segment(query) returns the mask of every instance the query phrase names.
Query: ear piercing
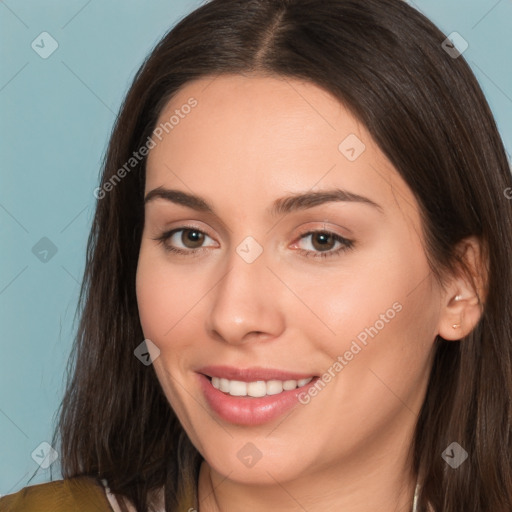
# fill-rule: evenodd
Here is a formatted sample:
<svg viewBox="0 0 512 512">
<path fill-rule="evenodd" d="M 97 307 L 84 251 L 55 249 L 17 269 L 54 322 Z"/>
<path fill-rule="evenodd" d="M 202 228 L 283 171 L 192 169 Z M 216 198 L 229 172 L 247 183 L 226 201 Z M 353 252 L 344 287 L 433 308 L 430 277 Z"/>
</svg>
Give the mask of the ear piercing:
<svg viewBox="0 0 512 512">
<path fill-rule="evenodd" d="M 457 295 L 454 297 L 454 301 L 459 301 L 463 299 L 462 295 Z M 461 324 L 453 324 L 452 327 L 453 329 L 457 329 L 460 328 Z"/>
</svg>

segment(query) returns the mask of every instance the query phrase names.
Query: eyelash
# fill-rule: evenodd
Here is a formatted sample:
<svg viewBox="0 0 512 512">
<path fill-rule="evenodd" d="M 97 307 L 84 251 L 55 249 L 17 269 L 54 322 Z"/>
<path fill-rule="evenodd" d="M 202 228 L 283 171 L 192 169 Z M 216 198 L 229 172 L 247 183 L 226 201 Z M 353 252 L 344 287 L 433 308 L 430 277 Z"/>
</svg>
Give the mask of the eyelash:
<svg viewBox="0 0 512 512">
<path fill-rule="evenodd" d="M 338 249 L 327 251 L 310 251 L 302 249 L 297 249 L 297 251 L 306 257 L 315 258 L 323 258 L 334 257 L 354 247 L 354 242 L 330 231 L 322 230 L 311 230 L 300 234 L 299 236 L 299 240 L 310 235 L 323 234 L 330 236 L 336 241 L 342 244 Z M 193 226 L 181 226 L 181 227 L 162 233 L 161 235 L 152 239 L 162 244 L 167 252 L 194 257 L 198 256 L 206 250 L 208 249 L 203 247 L 196 249 L 190 249 L 186 250 L 167 245 L 165 242 L 169 239 L 176 233 L 185 230 L 190 230 L 208 236 L 204 231 L 198 229 Z"/>
</svg>

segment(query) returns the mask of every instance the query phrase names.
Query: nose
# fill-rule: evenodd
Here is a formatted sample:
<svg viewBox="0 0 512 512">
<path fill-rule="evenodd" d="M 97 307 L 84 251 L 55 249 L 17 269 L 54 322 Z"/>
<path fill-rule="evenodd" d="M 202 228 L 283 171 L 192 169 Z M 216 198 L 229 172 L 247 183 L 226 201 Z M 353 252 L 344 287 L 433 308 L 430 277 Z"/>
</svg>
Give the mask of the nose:
<svg viewBox="0 0 512 512">
<path fill-rule="evenodd" d="M 244 343 L 251 339 L 261 341 L 275 338 L 281 334 L 285 327 L 284 314 L 279 303 L 280 291 L 279 287 L 283 285 L 269 269 L 266 262 L 265 251 L 257 258 L 251 262 L 233 250 L 227 263 L 227 269 L 225 273 L 209 295 L 210 304 L 206 322 L 206 329 L 211 336 L 233 345 Z"/>
</svg>

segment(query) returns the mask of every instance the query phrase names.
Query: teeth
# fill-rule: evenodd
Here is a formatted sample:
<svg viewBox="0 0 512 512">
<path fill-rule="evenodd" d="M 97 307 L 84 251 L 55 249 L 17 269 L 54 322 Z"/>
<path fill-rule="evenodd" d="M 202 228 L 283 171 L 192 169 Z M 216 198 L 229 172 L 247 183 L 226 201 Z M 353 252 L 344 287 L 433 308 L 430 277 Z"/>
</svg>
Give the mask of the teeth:
<svg viewBox="0 0 512 512">
<path fill-rule="evenodd" d="M 229 394 L 233 396 L 246 396 L 247 394 L 247 383 L 242 381 L 231 381 L 230 384 Z"/>
<path fill-rule="evenodd" d="M 217 388 L 224 392 L 229 392 L 230 386 L 229 380 L 225 378 L 221 378 L 216 380 L 220 381 L 220 384 Z"/>
<path fill-rule="evenodd" d="M 295 380 L 288 380 L 283 382 L 283 390 L 292 390 L 296 388 L 297 386 L 297 381 Z M 303 379 L 301 380 L 305 380 L 307 379 Z"/>
<path fill-rule="evenodd" d="M 270 395 L 278 394 L 282 392 L 283 390 L 283 382 L 281 381 L 276 380 L 272 380 L 267 382 L 267 394 Z"/>
<path fill-rule="evenodd" d="M 211 381 L 213 386 L 223 392 L 235 396 L 239 396 L 262 397 L 268 395 L 275 395 L 288 390 L 292 390 L 305 385 L 311 381 L 313 377 L 297 380 L 287 380 L 285 381 L 277 380 L 246 382 L 215 377 L 212 377 Z"/>
<path fill-rule="evenodd" d="M 262 397 L 266 395 L 267 391 L 267 387 L 265 381 L 255 381 L 257 382 L 252 382 L 248 383 L 247 388 L 247 395 L 251 396 L 252 397 Z"/>
</svg>

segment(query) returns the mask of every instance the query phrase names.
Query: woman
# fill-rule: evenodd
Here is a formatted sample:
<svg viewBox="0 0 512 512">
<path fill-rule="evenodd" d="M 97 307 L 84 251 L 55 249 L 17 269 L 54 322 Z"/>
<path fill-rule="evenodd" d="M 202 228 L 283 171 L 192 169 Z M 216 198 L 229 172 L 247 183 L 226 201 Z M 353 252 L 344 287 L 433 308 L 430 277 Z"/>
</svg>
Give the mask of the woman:
<svg viewBox="0 0 512 512">
<path fill-rule="evenodd" d="M 442 43 L 447 39 L 430 21 L 400 0 L 269 0 L 253 1 L 213 0 L 185 18 L 159 43 L 139 71 L 123 105 L 109 145 L 90 240 L 81 302 L 84 306 L 74 355 L 76 363 L 63 401 L 60 425 L 63 480 L 31 487 L 0 500 L 10 510 L 29 510 L 32 504 L 58 510 L 95 510 L 231 511 L 296 510 L 503 512 L 512 510 L 511 426 L 512 422 L 512 212 L 509 197 L 512 181 L 503 145 L 484 95 L 463 57 Z"/>
</svg>

